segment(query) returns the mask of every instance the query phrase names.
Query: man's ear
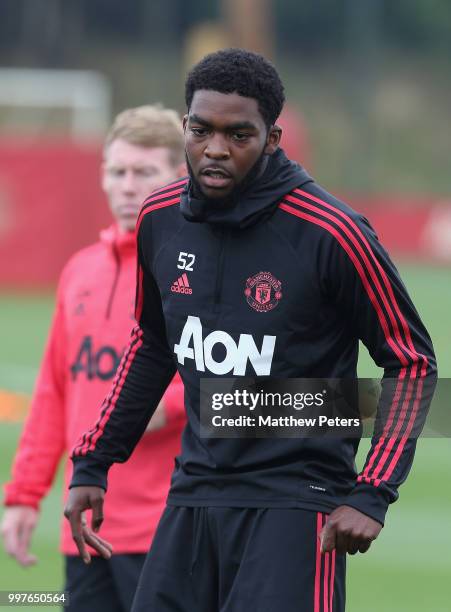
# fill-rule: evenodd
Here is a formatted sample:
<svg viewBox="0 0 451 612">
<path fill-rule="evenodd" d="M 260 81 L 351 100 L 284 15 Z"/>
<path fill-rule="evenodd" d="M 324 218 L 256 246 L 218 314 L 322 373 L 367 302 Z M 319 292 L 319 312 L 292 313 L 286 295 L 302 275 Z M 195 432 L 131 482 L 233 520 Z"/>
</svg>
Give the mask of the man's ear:
<svg viewBox="0 0 451 612">
<path fill-rule="evenodd" d="M 278 125 L 274 125 L 270 127 L 267 137 L 266 144 L 264 151 L 265 154 L 272 155 L 277 149 L 280 143 L 281 138 L 282 134 L 282 129 Z"/>
<path fill-rule="evenodd" d="M 182 126 L 184 131 L 186 131 L 186 127 L 188 119 L 188 114 L 185 114 L 182 121 Z"/>
</svg>

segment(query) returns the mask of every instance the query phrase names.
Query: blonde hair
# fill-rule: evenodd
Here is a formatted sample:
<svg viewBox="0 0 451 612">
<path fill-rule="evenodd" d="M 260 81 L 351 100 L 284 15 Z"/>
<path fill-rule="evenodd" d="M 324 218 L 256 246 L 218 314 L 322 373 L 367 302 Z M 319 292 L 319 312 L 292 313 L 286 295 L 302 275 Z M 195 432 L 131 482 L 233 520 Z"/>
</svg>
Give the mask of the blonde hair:
<svg viewBox="0 0 451 612">
<path fill-rule="evenodd" d="M 175 110 L 165 108 L 160 104 L 153 104 L 127 109 L 117 115 L 105 139 L 104 150 L 116 139 L 122 139 L 131 144 L 148 148 L 159 147 L 169 148 L 171 163 L 177 165 L 184 161 L 184 139 L 181 118 Z"/>
</svg>

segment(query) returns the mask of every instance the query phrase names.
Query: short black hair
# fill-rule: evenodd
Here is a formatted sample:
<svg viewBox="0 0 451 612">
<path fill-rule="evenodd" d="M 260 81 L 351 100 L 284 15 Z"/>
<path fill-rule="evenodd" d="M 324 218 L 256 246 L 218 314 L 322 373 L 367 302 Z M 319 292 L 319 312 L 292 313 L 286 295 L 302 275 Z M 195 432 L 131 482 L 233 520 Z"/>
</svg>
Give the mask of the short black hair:
<svg viewBox="0 0 451 612">
<path fill-rule="evenodd" d="M 198 90 L 211 90 L 226 94 L 236 93 L 241 96 L 256 99 L 258 107 L 267 127 L 273 125 L 281 113 L 285 99 L 283 84 L 273 64 L 261 55 L 247 50 L 236 48 L 228 48 L 207 55 L 191 69 L 187 77 L 185 85 L 185 101 L 189 111 L 194 94 Z"/>
</svg>

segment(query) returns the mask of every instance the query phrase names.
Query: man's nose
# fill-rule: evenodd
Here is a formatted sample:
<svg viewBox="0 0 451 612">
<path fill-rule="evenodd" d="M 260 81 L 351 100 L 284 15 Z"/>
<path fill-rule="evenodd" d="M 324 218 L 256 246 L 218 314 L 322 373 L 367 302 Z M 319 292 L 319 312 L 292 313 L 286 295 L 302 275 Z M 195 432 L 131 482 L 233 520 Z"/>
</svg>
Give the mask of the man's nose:
<svg viewBox="0 0 451 612">
<path fill-rule="evenodd" d="M 214 134 L 209 140 L 207 146 L 205 150 L 205 154 L 208 158 L 213 159 L 227 159 L 230 157 L 230 153 L 227 141 L 223 136 L 219 134 Z"/>
<path fill-rule="evenodd" d="M 129 171 L 131 172 L 127 172 L 123 175 L 122 188 L 125 192 L 135 192 L 136 190 L 136 178 L 133 172 Z"/>
</svg>

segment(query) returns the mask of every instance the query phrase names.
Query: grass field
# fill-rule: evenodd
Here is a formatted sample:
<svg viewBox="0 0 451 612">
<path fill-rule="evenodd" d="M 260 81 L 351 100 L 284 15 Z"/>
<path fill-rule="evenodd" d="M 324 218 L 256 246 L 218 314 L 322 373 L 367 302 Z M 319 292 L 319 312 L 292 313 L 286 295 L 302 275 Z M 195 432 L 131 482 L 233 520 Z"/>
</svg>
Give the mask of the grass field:
<svg viewBox="0 0 451 612">
<path fill-rule="evenodd" d="M 407 483 L 402 487 L 400 500 L 389 511 L 386 526 L 368 554 L 348 558 L 348 612 L 449 612 L 451 604 L 451 441 L 447 439 L 420 439 L 414 467 Z M 23 392 L 31 392 L 51 314 L 52 296 L 8 295 L 0 298 L 0 387 Z M 39 558 L 38 566 L 22 570 L 0 550 L 0 589 L 59 589 L 62 584 L 62 561 L 57 551 L 59 535 L 61 482 L 58 478 L 57 485 L 43 504 L 41 521 L 35 535 L 32 548 Z M 402 267 L 402 274 L 417 307 L 432 335 L 438 358 L 441 377 L 451 377 L 451 327 L 449 323 L 451 310 L 451 271 L 445 268 L 411 265 Z M 21 426 L 0 422 L 0 479 L 2 483 L 9 478 L 10 465 Z M 378 373 L 363 350 L 358 368 L 361 376 L 372 376 Z M 361 463 L 369 442 L 364 440 L 359 457 Z M 56 608 L 39 607 L 42 611 Z"/>
</svg>

